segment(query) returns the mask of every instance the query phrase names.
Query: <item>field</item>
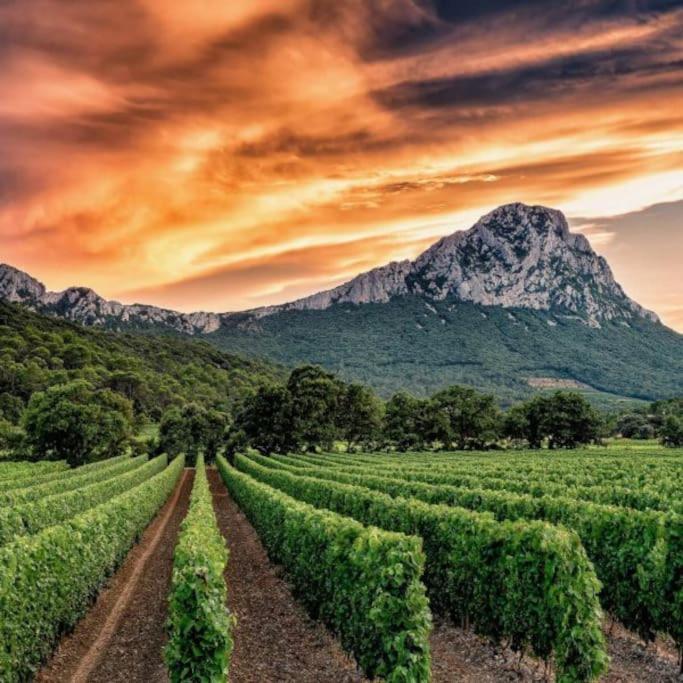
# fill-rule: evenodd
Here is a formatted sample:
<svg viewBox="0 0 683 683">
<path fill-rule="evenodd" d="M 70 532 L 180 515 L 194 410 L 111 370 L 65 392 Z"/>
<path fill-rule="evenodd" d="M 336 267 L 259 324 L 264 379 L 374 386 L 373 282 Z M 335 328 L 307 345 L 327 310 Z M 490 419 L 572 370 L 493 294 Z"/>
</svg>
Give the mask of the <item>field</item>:
<svg viewBox="0 0 683 683">
<path fill-rule="evenodd" d="M 232 465 L 220 455 L 215 466 L 186 468 L 183 458 L 120 457 L 70 470 L 64 463 L 0 463 L 0 681 L 157 681 L 226 680 L 241 683 L 260 681 L 592 681 L 680 681 L 680 649 L 683 642 L 683 452 L 649 443 L 615 443 L 606 447 L 561 452 L 535 451 L 464 453 L 331 453 L 264 457 L 253 453 L 237 455 Z"/>
</svg>

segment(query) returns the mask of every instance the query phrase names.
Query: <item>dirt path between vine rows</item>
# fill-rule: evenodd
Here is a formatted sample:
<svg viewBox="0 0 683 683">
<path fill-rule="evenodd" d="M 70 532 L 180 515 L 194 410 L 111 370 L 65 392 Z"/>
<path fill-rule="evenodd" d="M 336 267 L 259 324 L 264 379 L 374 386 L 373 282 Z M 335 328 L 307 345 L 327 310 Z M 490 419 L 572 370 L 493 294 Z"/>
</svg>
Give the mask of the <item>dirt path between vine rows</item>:
<svg viewBox="0 0 683 683">
<path fill-rule="evenodd" d="M 235 643 L 230 666 L 230 683 L 352 683 L 366 681 L 354 663 L 343 651 L 340 644 L 323 625 L 310 619 L 300 603 L 296 601 L 277 567 L 270 562 L 255 530 L 229 495 L 217 471 L 209 470 L 208 475 L 219 526 L 226 539 L 230 553 L 226 574 L 229 610 L 238 618 L 234 633 Z"/>
<path fill-rule="evenodd" d="M 494 645 L 486 639 L 437 619 L 430 641 L 432 656 L 432 683 L 537 683 L 545 683 L 555 680 L 551 668 L 546 671 L 543 663 L 528 657 L 521 658 L 509 649 Z M 647 646 L 631 633 L 616 624 L 607 638 L 608 653 L 611 661 L 609 672 L 599 679 L 601 683 L 683 683 L 683 676 L 679 676 L 675 649 L 671 643 L 661 642 Z"/>
<path fill-rule="evenodd" d="M 167 616 L 167 602 L 172 570 L 173 553 L 180 524 L 187 511 L 193 478 L 193 470 L 185 470 L 171 497 L 145 531 L 139 543 L 133 547 L 122 565 L 99 596 L 91 609 L 76 626 L 72 634 L 65 636 L 52 657 L 35 679 L 40 683 L 143 683 L 166 683 L 168 680 L 162 658 L 162 649 L 166 641 L 165 624 Z"/>
</svg>

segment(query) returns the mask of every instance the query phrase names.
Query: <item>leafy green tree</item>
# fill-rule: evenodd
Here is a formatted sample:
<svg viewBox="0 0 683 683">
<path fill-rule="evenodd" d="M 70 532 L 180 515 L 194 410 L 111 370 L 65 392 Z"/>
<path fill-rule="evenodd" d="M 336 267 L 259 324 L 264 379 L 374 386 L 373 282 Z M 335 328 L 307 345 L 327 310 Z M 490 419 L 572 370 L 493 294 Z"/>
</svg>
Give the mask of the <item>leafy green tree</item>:
<svg viewBox="0 0 683 683">
<path fill-rule="evenodd" d="M 671 415 L 679 417 L 683 417 L 683 397 L 678 396 L 673 398 L 656 401 L 651 404 L 650 411 L 651 413 L 665 418 Z"/>
<path fill-rule="evenodd" d="M 23 400 L 19 397 L 15 396 L 8 392 L 3 392 L 0 396 L 0 415 L 12 424 L 18 424 L 25 405 Z"/>
<path fill-rule="evenodd" d="M 347 442 L 349 450 L 352 451 L 359 447 L 369 448 L 378 441 L 381 433 L 383 410 L 383 406 L 372 390 L 362 385 L 353 383 L 346 386 L 340 401 L 338 420 L 342 436 Z"/>
<path fill-rule="evenodd" d="M 172 407 L 163 413 L 159 426 L 158 447 L 160 452 L 167 453 L 169 457 L 175 457 L 184 452 L 186 447 L 186 436 L 184 432 L 185 423 L 181 411 L 179 407 Z"/>
<path fill-rule="evenodd" d="M 159 428 L 159 450 L 174 457 L 182 453 L 186 454 L 188 463 L 194 463 L 198 454 L 203 451 L 207 460 L 214 459 L 223 443 L 229 419 L 228 414 L 212 409 L 207 409 L 196 403 L 189 403 L 182 407 L 172 407 L 163 414 Z"/>
<path fill-rule="evenodd" d="M 671 447 L 683 447 L 683 419 L 675 415 L 669 415 L 665 420 L 661 428 L 660 433 L 661 442 L 666 446 Z"/>
<path fill-rule="evenodd" d="M 547 409 L 543 425 L 550 447 L 572 448 L 596 441 L 599 435 L 600 423 L 599 417 L 588 401 L 579 394 L 574 392 L 556 392 L 547 400 Z"/>
<path fill-rule="evenodd" d="M 558 391 L 552 394 L 540 394 L 508 411 L 508 417 L 504 421 L 506 435 L 515 438 L 524 437 L 531 448 L 540 448 L 546 439 L 550 448 L 572 448 L 598 440 L 601 429 L 601 420 L 590 404 L 579 393 Z"/>
<path fill-rule="evenodd" d="M 673 398 L 660 400 L 652 403 L 648 414 L 648 419 L 654 430 L 655 434 L 660 440 L 664 441 L 664 429 L 668 418 L 672 416 L 679 419 L 683 420 L 683 397 L 675 397 Z"/>
<path fill-rule="evenodd" d="M 616 432 L 625 438 L 640 439 L 648 439 L 654 437 L 654 428 L 646 416 L 640 413 L 628 413 L 620 416 L 617 420 L 615 428 Z"/>
<path fill-rule="evenodd" d="M 292 438 L 301 450 L 331 449 L 340 434 L 339 421 L 340 409 L 344 394 L 344 386 L 336 377 L 316 366 L 301 366 L 292 371 L 287 384 L 289 396 Z"/>
<path fill-rule="evenodd" d="M 430 409 L 429 401 L 417 398 L 405 392 L 398 392 L 386 403 L 383 427 L 383 433 L 386 441 L 400 451 L 417 450 L 422 449 L 433 439 L 434 425 L 434 417 Z"/>
<path fill-rule="evenodd" d="M 6 453 L 12 450 L 16 443 L 15 438 L 17 428 L 12 423 L 5 419 L 0 414 L 0 461 Z"/>
<path fill-rule="evenodd" d="M 96 389 L 83 379 L 67 383 L 33 394 L 21 421 L 25 432 L 24 444 L 29 454 L 36 459 L 64 459 L 74 466 L 119 455 L 125 452 L 131 439 L 132 407 L 129 401 L 108 389 Z"/>
<path fill-rule="evenodd" d="M 229 434 L 227 446 L 229 454 L 248 446 L 258 450 L 261 454 L 284 453 L 297 449 L 297 444 L 293 437 L 291 396 L 286 387 L 275 385 L 262 387 L 245 399 L 235 415 L 235 419 Z"/>
<path fill-rule="evenodd" d="M 106 381 L 106 385 L 113 390 L 121 394 L 133 403 L 136 412 L 147 412 L 150 402 L 156 399 L 150 395 L 147 382 L 142 374 L 133 370 L 115 370 L 109 376 Z"/>
<path fill-rule="evenodd" d="M 458 449 L 473 448 L 482 448 L 488 443 L 494 442 L 499 437 L 500 419 L 500 412 L 493 395 L 482 394 L 469 387 L 452 386 L 434 395 L 431 402 L 436 416 L 434 423 L 437 429 L 436 437 L 447 449 L 455 445 Z"/>
<path fill-rule="evenodd" d="M 211 408 L 206 410 L 204 431 L 203 436 L 203 442 L 204 454 L 206 462 L 213 462 L 223 446 L 230 426 L 230 417 L 228 413 Z"/>
<path fill-rule="evenodd" d="M 84 344 L 77 341 L 65 346 L 62 355 L 62 359 L 65 369 L 74 370 L 83 368 L 92 361 L 92 352 L 90 348 Z"/>
<path fill-rule="evenodd" d="M 504 413 L 501 423 L 501 429 L 502 435 L 514 441 L 524 441 L 528 439 L 530 434 L 530 425 L 528 417 L 528 408 L 526 403 L 519 403 L 512 406 Z"/>
</svg>

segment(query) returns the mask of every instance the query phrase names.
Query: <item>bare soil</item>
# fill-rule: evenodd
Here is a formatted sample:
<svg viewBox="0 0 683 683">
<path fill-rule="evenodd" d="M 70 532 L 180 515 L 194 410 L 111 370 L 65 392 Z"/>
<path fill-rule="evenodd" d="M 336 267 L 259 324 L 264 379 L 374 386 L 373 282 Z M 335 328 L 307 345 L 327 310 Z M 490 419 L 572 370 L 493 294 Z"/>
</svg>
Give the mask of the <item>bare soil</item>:
<svg viewBox="0 0 683 683">
<path fill-rule="evenodd" d="M 507 648 L 493 644 L 471 632 L 462 630 L 442 621 L 437 621 L 431 638 L 432 660 L 432 679 L 434 683 L 510 683 L 514 682 L 537 683 L 555 681 L 552 668 L 546 668 L 544 663 L 527 656 L 523 657 Z M 607 635 L 608 650 L 611 661 L 609 672 L 599 680 L 603 683 L 681 683 L 683 677 L 679 677 L 675 649 L 671 643 L 661 641 L 647 646 L 631 633 L 616 624 L 611 626 L 611 634 Z"/>
<path fill-rule="evenodd" d="M 180 524 L 187 511 L 194 473 L 186 469 L 171 497 L 144 533 L 140 541 L 130 552 L 120 568 L 100 594 L 92 608 L 70 635 L 65 636 L 51 659 L 39 673 L 36 680 L 41 683 L 113 683 L 119 681 L 129 683 L 164 683 L 168 681 L 162 657 L 162 650 L 166 641 L 165 624 L 167 617 L 167 602 L 172 570 L 173 553 Z"/>
</svg>

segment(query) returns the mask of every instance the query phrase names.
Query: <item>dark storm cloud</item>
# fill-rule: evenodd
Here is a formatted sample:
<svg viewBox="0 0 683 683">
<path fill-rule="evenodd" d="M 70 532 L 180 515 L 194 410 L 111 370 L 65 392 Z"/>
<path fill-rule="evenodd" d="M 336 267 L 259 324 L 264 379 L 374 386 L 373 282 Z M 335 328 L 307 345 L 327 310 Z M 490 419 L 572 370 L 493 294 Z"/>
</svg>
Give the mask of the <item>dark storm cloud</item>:
<svg viewBox="0 0 683 683">
<path fill-rule="evenodd" d="M 507 12 L 522 12 L 530 10 L 556 18 L 580 17 L 587 22 L 602 17 L 623 17 L 662 12 L 680 7 L 681 3 L 677 0 L 562 0 L 551 2 L 542 0 L 418 0 L 418 3 L 431 8 L 440 19 L 454 23 L 479 19 Z"/>
<path fill-rule="evenodd" d="M 675 81 L 683 85 L 683 61 L 672 46 L 666 44 L 659 46 L 659 55 L 653 45 L 647 45 L 552 59 L 525 67 L 516 67 L 480 74 L 402 82 L 375 93 L 379 102 L 390 108 L 493 107 L 505 104 L 525 103 L 575 95 L 584 90 L 605 93 L 627 89 L 657 89 L 660 76 L 672 75 Z M 674 83 L 665 80 L 662 87 L 669 88 Z"/>
<path fill-rule="evenodd" d="M 458 41 L 472 29 L 487 28 L 491 42 L 496 43 L 498 31 L 506 26 L 524 26 L 528 40 L 538 40 L 545 34 L 556 33 L 559 27 L 566 31 L 584 30 L 591 25 L 608 22 L 645 21 L 651 17 L 680 9 L 683 4 L 680 0 L 578 0 L 551 2 L 547 0 L 397 0 L 389 3 L 369 3 L 367 41 L 360 44 L 361 55 L 370 60 L 390 58 L 437 48 L 449 41 Z M 406 11 L 405 6 L 412 8 L 412 12 Z"/>
</svg>

